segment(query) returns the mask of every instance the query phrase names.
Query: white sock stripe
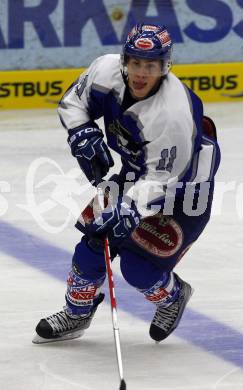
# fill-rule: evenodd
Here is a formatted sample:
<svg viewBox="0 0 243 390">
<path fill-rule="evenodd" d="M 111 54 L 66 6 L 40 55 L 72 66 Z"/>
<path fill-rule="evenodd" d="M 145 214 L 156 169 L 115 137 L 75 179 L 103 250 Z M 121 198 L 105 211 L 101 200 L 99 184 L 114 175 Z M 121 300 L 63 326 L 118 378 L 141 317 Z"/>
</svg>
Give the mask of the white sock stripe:
<svg viewBox="0 0 243 390">
<path fill-rule="evenodd" d="M 173 272 L 170 273 L 169 284 L 168 282 L 167 286 L 164 286 L 164 289 L 170 294 L 173 290 L 175 286 L 175 278 Z"/>
</svg>

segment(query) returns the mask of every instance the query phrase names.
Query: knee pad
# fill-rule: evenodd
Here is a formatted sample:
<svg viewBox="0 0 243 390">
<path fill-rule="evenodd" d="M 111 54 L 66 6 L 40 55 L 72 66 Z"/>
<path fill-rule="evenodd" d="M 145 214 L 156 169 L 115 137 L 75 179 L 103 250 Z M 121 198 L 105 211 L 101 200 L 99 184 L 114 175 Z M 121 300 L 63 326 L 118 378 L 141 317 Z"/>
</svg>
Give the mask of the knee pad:
<svg viewBox="0 0 243 390">
<path fill-rule="evenodd" d="M 148 289 L 158 281 L 163 276 L 164 272 L 151 262 L 140 256 L 128 250 L 122 249 L 120 253 L 120 266 L 122 274 L 125 280 L 131 285 L 139 290 L 144 289 Z"/>
<path fill-rule="evenodd" d="M 76 268 L 81 275 L 85 275 L 84 279 L 85 278 L 89 278 L 93 280 L 98 279 L 104 276 L 106 272 L 106 269 L 104 255 L 103 253 L 101 254 L 94 251 L 89 247 L 86 236 L 84 236 L 79 244 L 75 247 L 75 251 L 73 256 L 72 263 Z"/>
</svg>

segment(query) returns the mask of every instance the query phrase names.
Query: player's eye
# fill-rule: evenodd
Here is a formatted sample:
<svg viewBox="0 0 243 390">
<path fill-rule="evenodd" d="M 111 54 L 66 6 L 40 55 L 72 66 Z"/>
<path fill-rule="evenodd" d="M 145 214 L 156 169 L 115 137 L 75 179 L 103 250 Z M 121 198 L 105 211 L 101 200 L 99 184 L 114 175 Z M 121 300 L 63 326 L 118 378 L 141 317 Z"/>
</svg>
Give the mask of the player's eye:
<svg viewBox="0 0 243 390">
<path fill-rule="evenodd" d="M 148 64 L 147 67 L 148 70 L 151 71 L 156 69 L 156 68 L 154 64 Z"/>
<path fill-rule="evenodd" d="M 139 62 L 137 61 L 133 61 L 133 65 L 138 66 L 139 64 Z"/>
</svg>

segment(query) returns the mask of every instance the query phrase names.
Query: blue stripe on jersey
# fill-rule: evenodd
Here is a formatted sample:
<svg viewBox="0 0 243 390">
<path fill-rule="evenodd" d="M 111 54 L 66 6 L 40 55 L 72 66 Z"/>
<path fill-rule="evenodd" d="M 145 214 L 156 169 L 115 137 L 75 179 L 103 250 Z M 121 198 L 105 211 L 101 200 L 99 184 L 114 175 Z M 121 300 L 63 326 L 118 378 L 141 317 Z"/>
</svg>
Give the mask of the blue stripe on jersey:
<svg viewBox="0 0 243 390">
<path fill-rule="evenodd" d="M 190 168 L 183 178 L 180 178 L 181 181 L 186 181 L 193 182 L 197 174 L 198 166 L 201 144 L 209 144 L 213 146 L 213 153 L 211 165 L 211 169 L 208 175 L 208 181 L 212 181 L 217 170 L 219 166 L 220 160 L 220 150 L 216 139 L 213 139 L 203 134 L 203 130 L 202 126 L 203 122 L 203 107 L 201 99 L 189 88 L 185 85 L 185 90 L 186 90 L 190 105 L 195 127 L 196 133 L 193 152 L 192 157 L 192 162 Z"/>
<path fill-rule="evenodd" d="M 185 85 L 184 84 L 185 89 L 189 102 L 191 110 L 192 116 L 193 116 L 194 124 L 198 133 L 198 135 L 202 136 L 202 127 L 203 109 L 203 105 L 201 99 L 189 88 Z"/>
<path fill-rule="evenodd" d="M 134 113 L 129 113 L 129 109 L 124 113 L 122 109 L 121 104 L 117 96 L 114 95 L 114 90 L 107 90 L 98 86 L 94 86 L 90 93 L 91 98 L 89 100 L 89 113 L 93 120 L 98 118 L 104 115 L 105 131 L 106 133 L 108 146 L 115 151 L 120 154 L 124 165 L 126 165 L 129 172 L 134 170 L 140 172 L 140 175 L 144 173 L 146 154 L 146 149 L 145 147 L 146 143 L 143 137 L 141 124 L 137 119 Z"/>
<path fill-rule="evenodd" d="M 197 174 L 201 144 L 210 144 L 214 147 L 211 165 L 211 169 L 208 175 L 208 181 L 212 181 L 217 170 L 220 162 L 220 150 L 216 139 L 213 139 L 203 134 L 203 105 L 201 99 L 189 88 L 186 85 L 185 88 L 188 98 L 194 122 L 194 129 L 196 132 L 193 151 L 192 156 L 192 160 L 190 168 L 186 173 L 180 180 L 183 181 L 193 182 Z"/>
<path fill-rule="evenodd" d="M 93 120 L 100 118 L 104 115 L 105 104 L 105 100 L 110 91 L 111 90 L 105 89 L 102 91 L 94 89 L 91 89 L 89 98 L 88 99 L 88 103 L 89 107 L 88 107 L 90 118 Z"/>
<path fill-rule="evenodd" d="M 216 173 L 220 163 L 221 156 L 219 147 L 217 141 L 205 135 L 203 135 L 203 143 L 206 144 L 213 145 L 213 153 L 211 165 L 211 170 L 209 174 L 208 181 L 212 181 Z"/>
<path fill-rule="evenodd" d="M 203 105 L 201 100 L 191 89 L 184 85 L 185 90 L 188 99 L 193 120 L 193 124 L 192 147 L 192 151 L 190 164 L 179 178 L 179 181 L 184 182 L 191 181 L 191 177 L 193 176 L 195 171 L 197 170 L 197 166 L 198 152 L 200 148 L 202 139 L 202 134 L 203 112 Z"/>
</svg>

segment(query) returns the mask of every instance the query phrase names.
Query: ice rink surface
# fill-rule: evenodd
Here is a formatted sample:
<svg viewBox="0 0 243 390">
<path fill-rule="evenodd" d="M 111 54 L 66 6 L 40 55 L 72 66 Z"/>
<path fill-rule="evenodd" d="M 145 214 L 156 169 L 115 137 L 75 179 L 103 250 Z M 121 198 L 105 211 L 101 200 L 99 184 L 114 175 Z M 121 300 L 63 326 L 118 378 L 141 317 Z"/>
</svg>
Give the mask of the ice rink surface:
<svg viewBox="0 0 243 390">
<path fill-rule="evenodd" d="M 60 126 L 55 110 L 34 110 L 30 111 L 2 111 L 0 119 L 0 217 L 0 300 L 1 304 L 0 331 L 0 390 L 114 390 L 119 388 L 108 292 L 105 301 L 99 308 L 92 325 L 82 339 L 42 345 L 31 344 L 35 327 L 40 318 L 60 310 L 64 302 L 65 283 L 74 245 L 80 240 L 80 234 L 73 226 L 80 211 L 91 198 L 94 192 L 82 175 L 69 151 L 64 130 Z M 222 153 L 222 162 L 218 172 L 212 219 L 203 234 L 176 268 L 177 272 L 194 287 L 195 291 L 178 329 L 163 343 L 156 345 L 148 336 L 149 324 L 155 308 L 124 281 L 119 270 L 119 258 L 113 263 L 115 278 L 124 372 L 128 390 L 243 390 L 243 171 L 242 167 L 243 147 L 243 103 L 207 104 L 204 112 L 215 120 Z M 118 170 L 119 160 L 115 155 L 117 164 L 113 171 Z"/>
</svg>

